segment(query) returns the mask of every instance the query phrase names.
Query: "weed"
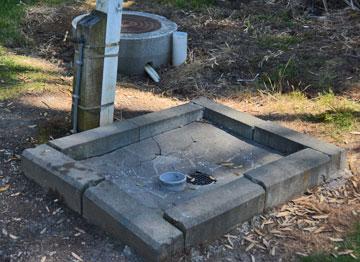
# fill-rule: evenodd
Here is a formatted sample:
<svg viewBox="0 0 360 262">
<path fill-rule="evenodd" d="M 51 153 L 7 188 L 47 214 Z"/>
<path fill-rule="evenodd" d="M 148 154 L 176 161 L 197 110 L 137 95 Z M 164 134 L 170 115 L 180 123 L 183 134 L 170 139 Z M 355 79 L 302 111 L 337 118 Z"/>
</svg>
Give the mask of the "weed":
<svg viewBox="0 0 360 262">
<path fill-rule="evenodd" d="M 349 108 L 343 107 L 345 108 L 337 108 L 334 110 L 328 110 L 322 113 L 314 115 L 312 114 L 305 117 L 308 121 L 313 122 L 330 124 L 334 126 L 335 127 L 337 131 L 347 131 L 352 129 L 356 121 L 359 116 L 359 112 L 356 111 L 350 108 Z"/>
<path fill-rule="evenodd" d="M 280 49 L 285 51 L 289 49 L 291 46 L 296 44 L 301 43 L 302 39 L 301 37 L 287 34 L 280 34 L 278 35 L 262 35 L 257 38 L 257 42 L 260 47 L 265 48 Z"/>
<path fill-rule="evenodd" d="M 268 13 L 260 14 L 256 14 L 251 17 L 254 22 L 261 22 L 267 24 L 265 25 L 270 25 L 278 27 L 287 27 L 292 28 L 295 24 L 295 22 L 291 14 L 288 10 L 284 11 L 280 11 L 276 13 L 272 13 L 266 14 Z"/>
<path fill-rule="evenodd" d="M 332 125 L 335 132 L 333 133 L 339 133 L 339 132 L 352 130 L 357 124 L 359 120 L 360 116 L 360 108 L 359 104 L 353 102 L 348 100 L 343 99 L 339 99 L 330 89 L 327 93 L 321 94 L 318 97 L 315 101 L 317 109 L 318 108 L 323 110 L 318 113 L 307 114 L 304 118 L 304 120 L 312 122 L 329 124 Z"/>
<path fill-rule="evenodd" d="M 263 75 L 263 79 L 265 87 L 269 90 L 269 86 L 272 93 L 281 93 L 284 91 L 284 87 L 287 83 L 289 85 L 289 80 L 294 79 L 297 73 L 297 67 L 295 63 L 294 62 L 293 57 L 290 57 L 286 64 L 282 64 L 275 68 L 272 73 Z"/>
</svg>

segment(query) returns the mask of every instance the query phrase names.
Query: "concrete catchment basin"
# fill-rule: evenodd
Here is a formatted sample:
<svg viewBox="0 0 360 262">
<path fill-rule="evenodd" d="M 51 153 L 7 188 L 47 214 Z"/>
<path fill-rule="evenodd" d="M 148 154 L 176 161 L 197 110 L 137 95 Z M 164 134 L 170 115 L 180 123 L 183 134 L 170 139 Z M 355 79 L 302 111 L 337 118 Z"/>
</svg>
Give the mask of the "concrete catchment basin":
<svg viewBox="0 0 360 262">
<path fill-rule="evenodd" d="M 130 119 L 51 141 L 48 144 L 25 150 L 22 159 L 23 169 L 26 175 L 47 189 L 57 192 L 69 207 L 79 213 L 90 222 L 99 226 L 131 246 L 148 260 L 160 261 L 168 260 L 192 246 L 220 237 L 240 223 L 245 221 L 269 208 L 280 204 L 304 192 L 309 188 L 336 177 L 344 167 L 346 153 L 342 149 L 311 137 L 218 104 L 204 98 L 200 98 L 184 105 Z M 185 187 L 175 191 L 163 186 L 158 177 L 165 172 L 179 172 L 187 175 Z"/>
</svg>

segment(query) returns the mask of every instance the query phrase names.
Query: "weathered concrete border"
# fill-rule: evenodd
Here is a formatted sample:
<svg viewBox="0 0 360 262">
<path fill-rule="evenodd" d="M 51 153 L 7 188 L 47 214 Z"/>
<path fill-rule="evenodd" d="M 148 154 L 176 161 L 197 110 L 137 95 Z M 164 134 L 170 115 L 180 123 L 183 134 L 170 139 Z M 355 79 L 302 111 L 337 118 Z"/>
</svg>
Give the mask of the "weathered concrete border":
<svg viewBox="0 0 360 262">
<path fill-rule="evenodd" d="M 283 203 L 292 198 L 305 192 L 309 188 L 320 184 L 324 182 L 329 178 L 330 172 L 330 159 L 327 155 L 308 148 L 295 153 L 260 167 L 253 169 L 245 173 L 244 176 L 254 182 L 262 186 L 266 192 L 266 197 L 265 208 L 273 207 Z"/>
<path fill-rule="evenodd" d="M 253 130 L 255 125 L 266 122 L 249 114 L 238 111 L 226 106 L 213 102 L 213 101 L 203 97 L 191 101 L 193 103 L 204 107 L 204 119 L 209 121 L 223 128 L 228 131 L 245 138 L 252 140 L 253 138 Z"/>
<path fill-rule="evenodd" d="M 201 106 L 189 103 L 182 105 L 178 106 L 168 109 L 143 115 L 141 116 L 129 119 L 133 123 L 139 128 L 140 135 L 139 140 L 142 140 L 162 133 L 188 124 L 192 122 L 201 120 L 203 117 L 203 107 Z"/>
<path fill-rule="evenodd" d="M 79 160 L 104 154 L 144 139 L 176 128 L 202 119 L 203 113 L 203 107 L 189 103 L 161 111 L 147 114 L 127 120 L 121 121 L 108 126 L 100 127 L 76 134 L 49 141 L 49 145 L 59 150 L 74 159 Z"/>
<path fill-rule="evenodd" d="M 205 241 L 214 239 L 222 235 L 227 232 L 238 224 L 247 220 L 259 213 L 263 212 L 265 199 L 265 190 L 260 186 L 242 177 L 236 180 L 214 190 L 208 192 L 172 208 L 165 211 L 165 218 L 180 229 L 185 234 L 185 247 L 187 248 Z"/>
<path fill-rule="evenodd" d="M 237 135 L 253 140 L 253 141 L 276 150 L 286 155 L 292 154 L 299 151 L 307 148 L 311 148 L 328 155 L 332 161 L 331 166 L 332 174 L 336 174 L 338 170 L 344 169 L 346 164 L 346 151 L 343 149 L 331 144 L 319 140 L 315 138 L 288 128 L 279 125 L 270 121 L 265 121 L 245 113 L 240 112 L 231 108 L 214 102 L 206 98 L 201 97 L 192 101 L 194 103 L 204 107 L 204 119 L 208 120 L 213 123 Z"/>
<path fill-rule="evenodd" d="M 97 185 L 86 190 L 83 199 L 83 215 L 88 221 L 101 227 L 108 232 L 120 238 L 127 244 L 131 246 L 148 261 L 168 261 L 175 256 L 178 252 L 182 252 L 184 247 L 184 241 L 182 232 L 165 220 L 160 212 L 146 207 L 118 188 L 112 182 L 104 181 Z"/>
<path fill-rule="evenodd" d="M 264 145 L 275 149 L 285 153 L 293 153 L 298 151 L 304 148 L 310 148 L 328 155 L 331 159 L 331 165 L 333 173 L 337 171 L 345 168 L 346 160 L 346 152 L 345 150 L 334 145 L 319 140 L 315 138 L 295 131 L 270 122 L 266 122 L 255 126 L 254 137 L 254 141 Z"/>
<path fill-rule="evenodd" d="M 104 154 L 138 141 L 139 141 L 139 128 L 134 124 L 129 121 L 126 120 L 118 122 L 108 126 L 100 127 L 54 140 L 49 141 L 49 145 L 59 150 L 65 154 L 77 160 L 85 159 L 91 157 Z"/>
<path fill-rule="evenodd" d="M 82 210 L 82 195 L 85 189 L 100 182 L 103 178 L 99 176 L 92 170 L 82 165 L 58 151 L 46 145 L 41 145 L 35 148 L 24 150 L 22 157 L 22 169 L 27 177 L 33 180 L 41 186 L 58 194 L 71 209 L 81 214 Z"/>
</svg>

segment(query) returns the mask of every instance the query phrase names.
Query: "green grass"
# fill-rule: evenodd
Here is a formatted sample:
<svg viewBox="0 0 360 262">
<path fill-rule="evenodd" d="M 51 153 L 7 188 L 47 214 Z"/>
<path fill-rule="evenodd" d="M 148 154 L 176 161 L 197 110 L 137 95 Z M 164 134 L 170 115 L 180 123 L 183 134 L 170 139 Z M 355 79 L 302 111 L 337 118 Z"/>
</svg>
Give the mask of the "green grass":
<svg viewBox="0 0 360 262">
<path fill-rule="evenodd" d="M 265 24 L 268 25 L 279 27 L 287 27 L 291 28 L 291 27 L 295 26 L 295 21 L 292 16 L 291 12 L 287 11 L 289 10 L 283 11 L 283 10 L 273 14 L 275 13 L 270 13 L 256 14 L 251 16 L 251 20 L 254 22 L 260 22 Z"/>
<path fill-rule="evenodd" d="M 59 84 L 59 72 L 50 65 L 30 57 L 16 55 L 7 51 L 3 46 L 24 46 L 28 44 L 28 42 L 22 33 L 21 28 L 22 19 L 25 14 L 26 8 L 36 4 L 53 5 L 69 2 L 71 0 L 1 0 L 0 17 L 0 101 L 18 96 L 26 92 L 35 90 L 38 91 L 54 86 L 54 84 Z"/>
<path fill-rule="evenodd" d="M 24 41 L 24 38 L 22 37 L 21 30 L 20 26 L 21 20 L 24 14 L 24 5 L 18 3 L 21 1 L 11 0 L 2 0 L 0 11 L 0 45 L 15 45 L 16 43 L 20 43 Z"/>
<path fill-rule="evenodd" d="M 299 261 L 304 262 L 348 262 L 359 261 L 360 255 L 360 223 L 358 223 L 355 228 L 355 232 L 354 233 L 347 237 L 344 243 L 338 246 L 338 251 L 333 253 L 335 254 L 346 250 L 354 250 L 353 254 L 358 258 L 356 259 L 348 255 L 344 255 L 335 257 L 336 256 L 325 254 L 315 254 L 308 257 L 303 258 Z"/>
<path fill-rule="evenodd" d="M 258 45 L 261 47 L 265 48 L 280 49 L 286 51 L 287 49 L 288 51 L 291 46 L 302 42 L 302 38 L 298 36 L 294 36 L 286 34 L 281 34 L 279 35 L 260 35 L 257 39 Z"/>
<path fill-rule="evenodd" d="M 24 18 L 26 8 L 35 4 L 39 4 L 54 5 L 69 2 L 69 0 L 14 0 L 1 0 L 0 17 L 0 45 L 7 46 L 23 46 L 27 44 L 27 40 L 23 35 L 21 29 L 21 23 L 23 16 Z"/>
<path fill-rule="evenodd" d="M 308 121 L 319 122 L 329 124 L 333 126 L 337 131 L 351 131 L 358 123 L 360 116 L 360 105 L 354 102 L 345 100 L 339 101 L 333 92 L 330 89 L 330 91 L 321 95 L 317 98 L 316 102 L 318 106 L 326 108 L 326 110 L 319 114 L 310 114 L 307 118 Z"/>
<path fill-rule="evenodd" d="M 190 8 L 197 9 L 205 6 L 209 6 L 215 4 L 215 0 L 161 0 L 161 2 L 175 6 L 179 8 Z"/>
<path fill-rule="evenodd" d="M 48 64 L 36 59 L 28 57 L 13 54 L 0 47 L 0 101 L 16 97 L 26 92 L 33 91 L 39 91 L 50 88 L 54 86 L 64 84 L 59 80 L 60 74 L 57 69 Z"/>
<path fill-rule="evenodd" d="M 351 131 L 355 125 L 355 124 L 359 117 L 359 111 L 355 111 L 355 110 L 351 108 L 341 107 L 342 108 L 337 108 L 333 110 L 328 110 L 325 112 L 315 115 L 309 115 L 305 117 L 306 120 L 312 122 L 323 123 L 333 125 L 336 130 L 339 131 Z"/>
</svg>

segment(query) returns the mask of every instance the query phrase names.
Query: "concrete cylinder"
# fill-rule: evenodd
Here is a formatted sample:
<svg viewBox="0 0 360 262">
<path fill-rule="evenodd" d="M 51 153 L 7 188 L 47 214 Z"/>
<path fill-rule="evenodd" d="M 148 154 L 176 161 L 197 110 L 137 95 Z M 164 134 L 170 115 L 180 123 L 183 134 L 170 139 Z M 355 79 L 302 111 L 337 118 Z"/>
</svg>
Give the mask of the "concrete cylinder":
<svg viewBox="0 0 360 262">
<path fill-rule="evenodd" d="M 132 11 L 123 11 L 121 35 L 120 39 L 119 50 L 118 71 L 120 74 L 131 75 L 145 74 L 145 64 L 151 64 L 154 68 L 171 63 L 172 55 L 172 34 L 177 31 L 177 24 L 162 16 L 148 13 Z M 76 24 L 78 17 L 73 20 L 73 31 Z"/>
</svg>

